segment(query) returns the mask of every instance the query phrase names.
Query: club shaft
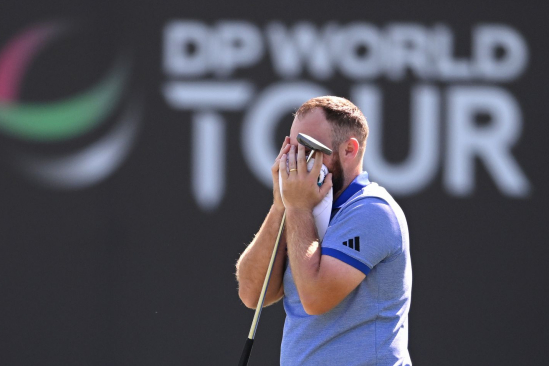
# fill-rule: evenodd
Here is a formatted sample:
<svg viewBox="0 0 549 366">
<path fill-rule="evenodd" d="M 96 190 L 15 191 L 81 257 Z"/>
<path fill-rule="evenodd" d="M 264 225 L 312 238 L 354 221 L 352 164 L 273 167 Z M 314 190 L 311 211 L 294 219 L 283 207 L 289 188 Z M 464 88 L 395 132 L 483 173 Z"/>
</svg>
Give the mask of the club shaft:
<svg viewBox="0 0 549 366">
<path fill-rule="evenodd" d="M 263 306 L 265 297 L 272 272 L 278 249 L 280 241 L 284 228 L 285 224 L 286 212 L 284 212 L 278 232 L 277 236 L 269 264 L 260 295 L 250 330 L 248 338 L 254 340 L 256 331 L 259 319 Z M 307 164 L 314 155 L 315 151 L 316 150 L 312 150 L 307 158 Z"/>
<path fill-rule="evenodd" d="M 286 216 L 286 212 L 284 212 L 275 242 L 265 277 L 260 295 L 258 301 L 248 338 L 247 339 L 239 362 L 239 366 L 246 366 L 248 363 L 256 333 L 258 324 L 268 287 L 279 246 L 281 237 L 284 229 Z M 315 154 L 315 150 L 312 150 L 307 158 L 307 164 Z"/>
<path fill-rule="evenodd" d="M 253 320 L 248 338 L 254 340 L 256 331 L 259 319 L 263 306 L 265 297 L 272 272 L 272 271 L 277 254 L 281 236 L 284 229 L 285 224 L 286 212 L 284 212 L 281 223 L 275 243 L 263 285 L 255 312 Z"/>
</svg>

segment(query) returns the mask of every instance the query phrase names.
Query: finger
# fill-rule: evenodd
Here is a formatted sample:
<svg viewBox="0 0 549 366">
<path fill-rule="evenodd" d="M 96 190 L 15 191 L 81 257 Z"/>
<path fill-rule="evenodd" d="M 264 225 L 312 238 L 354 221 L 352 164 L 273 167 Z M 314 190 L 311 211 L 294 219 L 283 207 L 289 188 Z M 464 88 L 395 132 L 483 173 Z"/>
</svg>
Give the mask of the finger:
<svg viewBox="0 0 549 366">
<path fill-rule="evenodd" d="M 274 163 L 271 168 L 272 176 L 278 180 L 279 164 L 280 166 L 280 159 L 276 159 Z"/>
<path fill-rule="evenodd" d="M 290 143 L 290 138 L 287 136 L 286 136 L 280 150 L 279 156 L 280 155 L 284 152 L 282 152 L 286 146 Z"/>
<path fill-rule="evenodd" d="M 297 164 L 298 172 L 304 172 L 301 174 L 307 174 L 307 164 L 305 156 L 305 146 L 300 144 L 298 145 Z"/>
<path fill-rule="evenodd" d="M 277 174 L 278 175 L 279 170 L 280 160 L 283 154 L 287 154 L 288 153 L 290 148 L 290 144 L 289 143 L 287 144 L 282 148 L 279 154 L 275 160 L 271 169 L 271 171 L 274 178 Z M 289 141 L 289 138 L 287 136 L 286 141 L 290 142 Z"/>
<path fill-rule="evenodd" d="M 283 154 L 279 162 L 279 171 L 281 172 L 280 177 L 281 175 L 282 182 L 284 182 L 287 180 L 288 176 L 288 175 L 286 172 L 286 160 L 287 155 L 285 154 Z"/>
<path fill-rule="evenodd" d="M 289 139 L 288 142 L 285 146 L 284 145 L 281 149 L 278 156 L 277 157 L 277 161 L 282 155 L 283 154 L 287 154 L 289 151 L 290 148 Z"/>
<path fill-rule="evenodd" d="M 321 197 L 325 197 L 328 193 L 330 189 L 331 189 L 333 185 L 332 178 L 332 173 L 329 173 L 325 178 L 323 183 L 319 190 Z"/>
<path fill-rule="evenodd" d="M 314 158 L 314 162 L 313 166 L 311 170 L 311 175 L 315 177 L 317 180 L 320 173 L 323 161 L 323 156 L 322 152 L 318 151 L 315 151 Z"/>
<path fill-rule="evenodd" d="M 295 169 L 297 168 L 296 163 L 296 153 L 295 155 L 296 150 L 296 146 L 294 145 L 292 145 L 290 149 L 289 158 L 289 166 L 290 174 L 294 173 L 298 173 L 297 172 Z"/>
</svg>

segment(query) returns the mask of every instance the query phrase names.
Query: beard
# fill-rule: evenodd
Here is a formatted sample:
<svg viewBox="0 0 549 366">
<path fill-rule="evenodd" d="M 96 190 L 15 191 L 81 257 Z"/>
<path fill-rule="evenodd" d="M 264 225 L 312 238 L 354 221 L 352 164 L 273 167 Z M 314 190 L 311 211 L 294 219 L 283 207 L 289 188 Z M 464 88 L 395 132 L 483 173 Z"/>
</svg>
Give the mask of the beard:
<svg viewBox="0 0 549 366">
<path fill-rule="evenodd" d="M 329 170 L 332 174 L 333 192 L 335 198 L 342 192 L 340 192 L 343 187 L 344 179 L 344 174 L 338 152 L 334 150 L 333 157 L 332 165 Z"/>
</svg>

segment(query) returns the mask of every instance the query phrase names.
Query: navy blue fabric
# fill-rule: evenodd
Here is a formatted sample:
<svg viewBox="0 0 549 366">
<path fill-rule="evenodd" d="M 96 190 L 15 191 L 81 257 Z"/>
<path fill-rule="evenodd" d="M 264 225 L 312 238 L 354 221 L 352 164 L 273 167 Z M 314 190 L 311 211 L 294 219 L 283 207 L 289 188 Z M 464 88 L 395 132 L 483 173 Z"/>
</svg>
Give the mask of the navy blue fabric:
<svg viewBox="0 0 549 366">
<path fill-rule="evenodd" d="M 330 220 L 336 215 L 339 210 L 352 196 L 370 183 L 367 172 L 363 172 L 357 176 L 337 199 L 333 202 L 332 206 L 332 210 Z"/>
<path fill-rule="evenodd" d="M 342 261 L 347 264 L 348 264 L 364 273 L 366 276 L 370 272 L 370 268 L 365 264 L 338 250 L 331 248 L 324 248 L 324 246 L 321 250 L 321 254 L 330 256 L 338 259 Z"/>
</svg>

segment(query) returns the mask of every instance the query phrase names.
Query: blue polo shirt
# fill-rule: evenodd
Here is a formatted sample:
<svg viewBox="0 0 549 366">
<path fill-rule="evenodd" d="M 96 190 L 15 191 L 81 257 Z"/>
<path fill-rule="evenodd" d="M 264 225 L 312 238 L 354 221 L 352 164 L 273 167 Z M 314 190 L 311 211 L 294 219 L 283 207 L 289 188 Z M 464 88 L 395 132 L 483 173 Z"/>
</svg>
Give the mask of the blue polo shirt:
<svg viewBox="0 0 549 366">
<path fill-rule="evenodd" d="M 289 263 L 284 274 L 284 306 L 286 313 L 283 338 L 281 346 L 281 366 L 326 366 L 412 365 L 407 348 L 408 338 L 408 315 L 410 304 L 412 275 L 409 248 L 408 230 L 404 214 L 398 205 L 385 189 L 369 181 L 367 172 L 362 172 L 345 190 L 333 204 L 331 221 L 321 245 L 322 254 L 333 257 L 363 272 L 367 276 L 341 303 L 325 314 L 313 316 L 306 313 L 300 301 Z"/>
</svg>

